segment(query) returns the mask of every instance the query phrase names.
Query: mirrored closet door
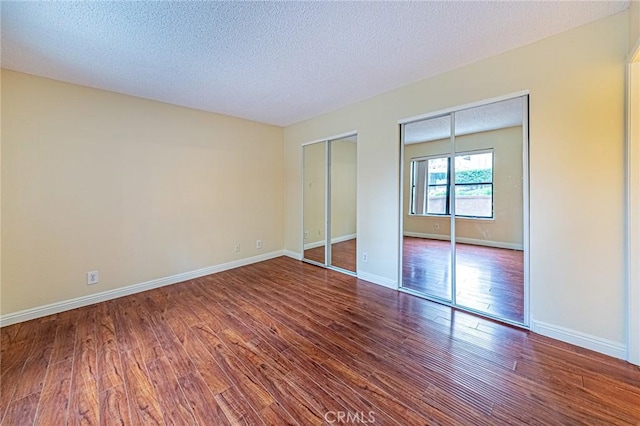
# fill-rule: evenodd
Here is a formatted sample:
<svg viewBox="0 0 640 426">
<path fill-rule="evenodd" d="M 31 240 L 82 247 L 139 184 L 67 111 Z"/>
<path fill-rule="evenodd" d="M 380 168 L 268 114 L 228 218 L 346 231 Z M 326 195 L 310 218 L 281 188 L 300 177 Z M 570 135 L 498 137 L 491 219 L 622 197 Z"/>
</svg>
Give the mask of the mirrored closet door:
<svg viewBox="0 0 640 426">
<path fill-rule="evenodd" d="M 325 264 L 326 258 L 326 238 L 325 234 L 326 224 L 326 192 L 328 176 L 327 171 L 327 142 L 309 144 L 303 147 L 303 172 L 304 178 L 303 201 L 304 247 L 303 257 L 307 260 L 321 264 Z"/>
<path fill-rule="evenodd" d="M 528 96 L 522 96 L 407 122 L 402 125 L 402 208 L 401 281 L 403 290 L 443 303 L 518 325 L 528 325 L 528 288 L 527 284 L 528 252 Z"/>
<path fill-rule="evenodd" d="M 448 213 L 451 200 L 449 190 L 451 177 L 449 156 L 452 150 L 451 125 L 452 121 L 450 115 L 447 115 L 407 124 L 403 130 L 405 144 L 404 151 L 406 159 L 404 173 L 403 208 L 405 212 L 404 225 L 402 276 L 403 286 L 437 299 L 452 303 L 452 264 L 451 217 Z"/>
<path fill-rule="evenodd" d="M 351 135 L 344 137 L 303 145 L 303 261 L 350 273 L 356 273 L 356 246 L 357 240 L 356 217 L 356 156 L 357 152 L 356 135 Z"/>
</svg>

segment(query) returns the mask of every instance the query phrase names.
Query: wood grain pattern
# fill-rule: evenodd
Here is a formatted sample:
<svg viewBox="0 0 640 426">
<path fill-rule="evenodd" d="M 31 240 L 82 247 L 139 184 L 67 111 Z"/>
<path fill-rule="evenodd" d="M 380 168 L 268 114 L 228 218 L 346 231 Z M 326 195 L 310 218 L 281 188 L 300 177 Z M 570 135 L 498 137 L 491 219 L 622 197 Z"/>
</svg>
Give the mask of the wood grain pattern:
<svg viewBox="0 0 640 426">
<path fill-rule="evenodd" d="M 71 391 L 69 409 L 69 424 L 99 424 L 98 379 L 97 352 L 97 343 L 98 333 L 97 320 L 98 310 L 93 307 L 79 309 L 79 316 L 77 325 L 75 350 L 71 384 Z"/>
<path fill-rule="evenodd" d="M 193 424 L 195 420 L 190 407 L 185 397 L 182 389 L 170 366 L 169 362 L 164 355 L 150 362 L 147 366 L 148 372 L 156 392 L 158 402 L 161 408 L 164 418 L 166 424 Z"/>
<path fill-rule="evenodd" d="M 47 376 L 42 391 L 39 403 L 35 424 L 47 425 L 48 424 L 57 424 L 62 425 L 67 423 L 69 407 L 69 398 L 71 381 L 73 364 L 73 359 L 66 359 L 49 366 Z"/>
<path fill-rule="evenodd" d="M 122 353 L 122 360 L 125 373 L 125 380 L 132 420 L 137 424 L 152 425 L 164 425 L 163 417 L 159 402 L 151 380 L 146 370 L 142 355 L 138 349 L 133 349 Z"/>
<path fill-rule="evenodd" d="M 115 324 L 106 304 L 99 305 L 99 316 L 96 325 L 97 329 L 96 357 L 98 376 L 98 387 L 100 394 L 114 387 L 122 386 L 124 384 L 122 375 L 123 371 L 116 335 Z"/>
<path fill-rule="evenodd" d="M 230 424 L 229 420 L 224 414 L 204 380 L 195 371 L 185 376 L 178 379 L 180 385 L 192 410 L 194 416 L 198 424 L 207 425 L 219 425 Z"/>
<path fill-rule="evenodd" d="M 0 413 L 2 425 L 51 425 L 74 424 L 113 425 L 185 424 L 210 425 L 294 425 L 329 424 L 339 412 L 385 425 L 454 424 L 494 425 L 499 424 L 640 424 L 640 369 L 628 363 L 375 285 L 345 275 L 286 258 L 276 259 L 0 329 L 2 350 L 0 369 Z"/>
<path fill-rule="evenodd" d="M 356 271 L 357 255 L 357 239 L 355 238 L 349 240 L 331 244 L 331 264 L 336 267 L 355 272 Z"/>
<path fill-rule="evenodd" d="M 100 425 L 123 425 L 132 424 L 127 393 L 123 384 L 108 389 L 100 393 L 99 397 L 100 411 Z"/>
<path fill-rule="evenodd" d="M 2 423 L 4 425 L 28 425 L 34 422 L 40 399 L 40 392 L 29 395 L 21 399 L 14 399 L 7 408 Z"/>
<path fill-rule="evenodd" d="M 455 264 L 456 272 L 456 304 L 521 324 L 524 320 L 524 260 L 523 251 L 467 244 L 457 243 Z M 451 301 L 451 241 L 409 237 L 403 237 L 403 267 L 402 276 L 403 286 L 409 289 Z"/>
<path fill-rule="evenodd" d="M 357 239 L 354 238 L 349 240 L 331 244 L 331 265 L 345 270 L 355 272 L 357 264 Z M 305 250 L 304 255 L 305 259 L 313 260 L 324 265 L 325 259 L 325 247 L 323 246 Z"/>
</svg>

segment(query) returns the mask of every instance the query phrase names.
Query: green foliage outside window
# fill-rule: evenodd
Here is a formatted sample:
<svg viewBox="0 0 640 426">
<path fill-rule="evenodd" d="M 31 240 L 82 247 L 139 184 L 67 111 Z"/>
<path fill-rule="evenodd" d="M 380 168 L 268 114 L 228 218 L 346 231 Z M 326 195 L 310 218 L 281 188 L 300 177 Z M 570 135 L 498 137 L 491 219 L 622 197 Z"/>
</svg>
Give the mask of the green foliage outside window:
<svg viewBox="0 0 640 426">
<path fill-rule="evenodd" d="M 479 183 L 491 183 L 493 179 L 492 178 L 492 169 L 489 168 L 485 169 L 478 169 L 468 170 L 456 171 L 456 184 Z"/>
</svg>

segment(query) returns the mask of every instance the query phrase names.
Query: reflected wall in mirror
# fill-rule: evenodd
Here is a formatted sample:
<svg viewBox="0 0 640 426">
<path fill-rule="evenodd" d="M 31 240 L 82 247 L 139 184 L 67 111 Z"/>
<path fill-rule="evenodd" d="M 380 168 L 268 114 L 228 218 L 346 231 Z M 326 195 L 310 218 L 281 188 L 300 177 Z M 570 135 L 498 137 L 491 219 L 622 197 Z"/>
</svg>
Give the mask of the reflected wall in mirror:
<svg viewBox="0 0 640 426">
<path fill-rule="evenodd" d="M 426 296 L 512 323 L 526 324 L 525 241 L 526 152 L 527 140 L 526 131 L 527 97 L 520 97 L 449 113 L 435 120 L 453 120 L 455 132 L 446 134 L 444 125 L 436 126 L 431 119 L 405 124 L 403 128 L 403 202 L 402 287 Z M 442 275 L 445 271 L 450 274 L 448 285 L 443 285 Z"/>
<path fill-rule="evenodd" d="M 354 272 L 356 271 L 356 217 L 356 167 L 357 153 L 356 136 L 330 141 L 330 214 L 331 248 L 330 264 L 335 267 Z"/>
<path fill-rule="evenodd" d="M 356 272 L 357 247 L 356 176 L 357 150 L 356 135 L 310 144 L 303 146 L 303 260 L 348 272 Z"/>
<path fill-rule="evenodd" d="M 303 233 L 304 248 L 303 257 L 308 260 L 322 264 L 325 264 L 326 253 L 325 249 L 326 241 L 325 233 L 326 221 L 326 198 L 327 168 L 326 141 L 303 146 Z"/>
</svg>

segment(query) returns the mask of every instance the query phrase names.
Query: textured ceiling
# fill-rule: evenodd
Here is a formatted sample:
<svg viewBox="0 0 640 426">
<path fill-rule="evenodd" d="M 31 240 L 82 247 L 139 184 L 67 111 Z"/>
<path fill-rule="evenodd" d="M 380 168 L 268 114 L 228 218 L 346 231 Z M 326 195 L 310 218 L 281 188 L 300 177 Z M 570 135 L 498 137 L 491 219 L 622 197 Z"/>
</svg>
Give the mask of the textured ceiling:
<svg viewBox="0 0 640 426">
<path fill-rule="evenodd" d="M 583 2 L 484 2 L 95 2 L 16 2 L 2 1 L 2 67 L 14 70 L 93 87 L 278 125 L 288 125 L 390 90 L 535 41 L 627 9 L 629 1 Z"/>
<path fill-rule="evenodd" d="M 521 125 L 523 121 L 523 99 L 519 97 L 461 110 L 455 113 L 455 134 L 458 136 Z M 451 133 L 451 120 L 449 115 L 407 123 L 404 128 L 404 140 L 405 144 L 425 142 L 449 138 Z"/>
</svg>

